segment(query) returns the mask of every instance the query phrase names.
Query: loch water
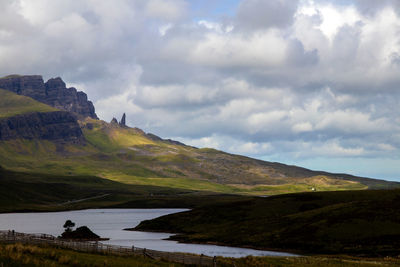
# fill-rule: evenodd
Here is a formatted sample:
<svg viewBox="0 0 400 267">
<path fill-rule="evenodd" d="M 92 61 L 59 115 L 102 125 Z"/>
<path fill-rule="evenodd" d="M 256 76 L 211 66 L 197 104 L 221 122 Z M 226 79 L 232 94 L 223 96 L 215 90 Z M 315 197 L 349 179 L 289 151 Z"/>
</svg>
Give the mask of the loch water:
<svg viewBox="0 0 400 267">
<path fill-rule="evenodd" d="M 15 230 L 16 232 L 31 233 L 43 233 L 58 236 L 63 232 L 63 225 L 66 220 L 71 220 L 76 223 L 77 227 L 86 225 L 95 233 L 104 238 L 111 238 L 107 241 L 101 243 L 130 247 L 132 246 L 162 251 L 175 252 L 183 252 L 201 254 L 212 256 L 237 257 L 244 257 L 249 255 L 258 256 L 296 256 L 292 254 L 281 252 L 256 250 L 252 249 L 222 246 L 199 244 L 191 244 L 179 243 L 175 241 L 164 240 L 173 234 L 166 233 L 156 233 L 150 232 L 128 231 L 122 230 L 128 228 L 132 228 L 138 225 L 141 221 L 155 218 L 169 214 L 185 211 L 187 209 L 90 209 L 84 210 L 57 212 L 23 213 L 8 213 L 0 214 L 0 230 Z"/>
</svg>

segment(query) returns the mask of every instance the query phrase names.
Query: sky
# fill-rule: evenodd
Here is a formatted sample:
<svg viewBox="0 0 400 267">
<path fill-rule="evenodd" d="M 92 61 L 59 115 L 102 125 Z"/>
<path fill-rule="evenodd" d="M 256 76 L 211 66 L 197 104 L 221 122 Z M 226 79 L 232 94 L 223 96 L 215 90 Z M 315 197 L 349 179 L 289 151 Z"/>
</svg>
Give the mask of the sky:
<svg viewBox="0 0 400 267">
<path fill-rule="evenodd" d="M 111 1 L 79 0 L 0 0 L 0 76 L 12 74 L 41 74 L 46 79 L 60 76 L 67 84 L 86 92 L 95 105 L 98 116 L 106 122 L 127 113 L 127 124 L 161 136 L 199 147 L 209 147 L 265 160 L 297 165 L 313 169 L 400 181 L 400 1 L 394 0 L 207 0 L 117 0 Z"/>
</svg>

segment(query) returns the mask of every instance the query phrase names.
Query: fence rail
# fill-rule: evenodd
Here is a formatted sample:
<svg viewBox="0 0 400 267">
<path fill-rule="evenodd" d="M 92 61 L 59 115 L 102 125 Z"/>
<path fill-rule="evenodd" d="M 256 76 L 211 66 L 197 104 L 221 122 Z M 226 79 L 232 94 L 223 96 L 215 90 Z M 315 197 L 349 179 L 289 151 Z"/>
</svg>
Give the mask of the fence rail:
<svg viewBox="0 0 400 267">
<path fill-rule="evenodd" d="M 128 247 L 104 244 L 96 241 L 77 241 L 63 240 L 47 234 L 29 234 L 10 231 L 0 231 L 0 242 L 7 243 L 20 243 L 38 245 L 48 245 L 56 247 L 72 249 L 72 250 L 84 252 L 104 254 L 125 255 L 131 255 L 147 257 L 154 259 L 190 265 L 205 266 L 217 266 L 216 257 L 212 257 L 201 255 L 173 252 L 167 252 L 135 247 L 136 246 Z"/>
</svg>

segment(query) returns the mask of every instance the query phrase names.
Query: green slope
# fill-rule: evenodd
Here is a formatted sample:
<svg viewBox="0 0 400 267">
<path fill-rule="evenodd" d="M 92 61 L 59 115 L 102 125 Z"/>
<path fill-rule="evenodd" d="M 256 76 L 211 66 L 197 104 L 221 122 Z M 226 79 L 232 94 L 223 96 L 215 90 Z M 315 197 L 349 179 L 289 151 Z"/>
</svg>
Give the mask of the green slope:
<svg viewBox="0 0 400 267">
<path fill-rule="evenodd" d="M 364 191 L 325 192 L 282 195 L 268 198 L 257 198 L 225 204 L 216 204 L 186 212 L 164 216 L 150 221 L 143 221 L 135 230 L 157 231 L 183 233 L 172 239 L 188 242 L 215 242 L 237 246 L 249 246 L 259 248 L 269 248 L 283 250 L 294 250 L 301 253 L 324 254 L 344 254 L 376 256 L 396 256 L 400 254 L 400 190 L 366 190 Z"/>
<path fill-rule="evenodd" d="M 14 116 L 23 114 L 27 113 L 38 112 L 49 112 L 56 111 L 58 110 L 47 105 L 34 100 L 32 98 L 15 94 L 6 90 L 0 89 L 0 119 L 2 118 Z"/>
<path fill-rule="evenodd" d="M 48 211 L 89 208 L 114 208 L 118 207 L 129 208 L 158 208 L 162 207 L 167 208 L 190 208 L 218 202 L 221 203 L 236 201 L 240 199 L 247 199 L 247 197 L 228 195 L 222 195 L 209 192 L 199 192 L 191 190 L 186 190 L 155 186 L 141 185 L 127 185 L 93 176 L 72 176 L 17 172 L 6 170 L 0 167 L 0 212 L 27 211 Z"/>
<path fill-rule="evenodd" d="M 313 187 L 319 190 L 334 190 L 365 189 L 369 186 L 358 182 L 337 179 L 329 176 L 288 177 L 280 180 L 281 184 L 277 184 L 276 179 L 272 180 L 267 177 L 259 176 L 256 181 L 252 180 L 252 174 L 241 170 L 252 164 L 251 159 L 245 159 L 249 162 L 244 163 L 236 156 L 226 154 L 230 165 L 230 170 L 221 172 L 218 167 L 214 168 L 213 157 L 193 148 L 181 147 L 176 148 L 171 145 L 160 143 L 122 147 L 109 135 L 102 131 L 94 130 L 93 134 L 88 130 L 84 130 L 88 142 L 86 146 L 79 147 L 71 145 L 65 146 L 60 150 L 57 144 L 42 140 L 13 140 L 0 143 L 0 160 L 3 166 L 16 171 L 33 172 L 66 175 L 94 175 L 127 184 L 152 185 L 174 188 L 200 190 L 227 193 L 258 195 L 271 195 L 292 192 L 310 191 Z M 241 172 L 243 184 L 236 177 L 234 184 L 230 180 L 230 174 L 235 175 Z M 136 139 L 135 134 L 131 134 L 132 141 L 141 141 L 153 142 L 140 136 Z M 176 154 L 167 154 L 173 147 Z M 381 181 L 383 187 L 388 185 Z M 96 143 L 92 140 L 98 138 Z"/>
<path fill-rule="evenodd" d="M 343 190 L 360 190 L 370 188 L 388 188 L 398 186 L 398 183 L 391 183 L 379 180 L 366 179 L 340 174 L 333 174 L 322 172 L 316 172 L 297 167 L 257 160 L 212 149 L 199 149 L 188 146 L 180 145 L 145 134 L 142 130 L 135 128 L 122 127 L 99 120 L 88 119 L 79 122 L 86 140 L 86 144 L 81 145 L 55 143 L 44 140 L 26 140 L 20 139 L 5 141 L 0 141 L 0 163 L 8 169 L 17 171 L 79 176 L 83 175 L 96 176 L 127 184 L 162 186 L 165 187 L 250 195 L 272 195 L 285 193 L 310 191 L 314 188 L 318 191 Z M 27 97 L 17 95 L 8 91 L 0 90 L 0 119 L 28 112 L 47 112 L 55 109 Z"/>
</svg>

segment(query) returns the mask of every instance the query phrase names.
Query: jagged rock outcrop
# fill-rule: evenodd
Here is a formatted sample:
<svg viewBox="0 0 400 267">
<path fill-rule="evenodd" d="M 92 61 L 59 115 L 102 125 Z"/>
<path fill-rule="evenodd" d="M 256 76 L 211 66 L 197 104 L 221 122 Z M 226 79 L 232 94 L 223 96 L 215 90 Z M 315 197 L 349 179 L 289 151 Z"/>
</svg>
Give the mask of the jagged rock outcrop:
<svg viewBox="0 0 400 267">
<path fill-rule="evenodd" d="M 46 95 L 46 99 L 44 99 L 44 103 L 48 104 L 54 107 L 64 110 L 70 111 L 76 113 L 85 117 L 89 117 L 97 119 L 97 115 L 95 113 L 95 109 L 92 102 L 88 100 L 87 95 L 83 92 L 78 92 L 74 87 L 66 88 L 66 85 L 61 78 L 57 77 L 57 78 L 50 79 L 45 83 Z"/>
<path fill-rule="evenodd" d="M 25 139 L 37 139 L 81 144 L 85 142 L 83 134 L 80 127 L 75 118 L 70 112 L 62 111 L 55 111 L 57 112 L 34 113 L 19 115 L 2 119 L 0 119 L 0 140 Z"/>
<path fill-rule="evenodd" d="M 114 116 L 110 123 L 114 125 L 118 125 L 118 122 L 116 118 Z"/>
<path fill-rule="evenodd" d="M 36 100 L 62 110 L 73 112 L 82 117 L 90 117 L 96 119 L 98 119 L 92 102 L 87 100 L 87 95 L 83 92 L 79 92 L 74 88 L 67 88 L 65 83 L 59 77 L 51 79 L 45 83 L 44 82 L 42 76 L 38 75 L 18 76 L 20 75 L 11 75 L 0 79 L 0 88 L 11 91 L 20 95 L 28 96 Z"/>
<path fill-rule="evenodd" d="M 45 99 L 46 95 L 44 82 L 42 76 L 36 75 L 23 76 L 15 75 L 11 75 L 6 77 L 0 78 L 0 88 L 11 91 L 20 95 L 28 96 L 36 100 L 41 99 Z"/>
<path fill-rule="evenodd" d="M 119 124 L 120 126 L 125 127 L 126 127 L 126 115 L 124 112 L 123 115 Z"/>
</svg>

